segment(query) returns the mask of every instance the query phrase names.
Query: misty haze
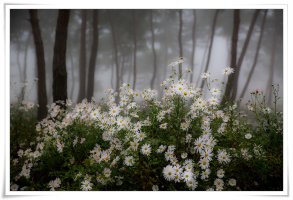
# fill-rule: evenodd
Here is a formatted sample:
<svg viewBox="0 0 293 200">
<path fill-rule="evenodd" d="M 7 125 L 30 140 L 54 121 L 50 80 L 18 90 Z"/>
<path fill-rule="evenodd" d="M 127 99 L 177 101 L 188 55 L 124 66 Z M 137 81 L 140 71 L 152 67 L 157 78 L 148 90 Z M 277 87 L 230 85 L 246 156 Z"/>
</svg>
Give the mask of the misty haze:
<svg viewBox="0 0 293 200">
<path fill-rule="evenodd" d="M 103 9 L 60 10 L 50 9 L 10 9 L 10 191 L 17 191 L 91 191 L 156 191 L 160 190 L 225 191 L 284 191 L 283 177 L 283 10 L 279 9 L 164 9 L 143 10 Z"/>
</svg>

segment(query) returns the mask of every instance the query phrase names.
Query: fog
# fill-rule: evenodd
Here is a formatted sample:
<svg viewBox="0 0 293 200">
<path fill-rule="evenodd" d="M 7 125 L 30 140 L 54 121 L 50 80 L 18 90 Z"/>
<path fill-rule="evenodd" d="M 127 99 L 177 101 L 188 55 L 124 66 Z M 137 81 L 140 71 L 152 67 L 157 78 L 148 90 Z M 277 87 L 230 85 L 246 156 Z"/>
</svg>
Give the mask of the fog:
<svg viewBox="0 0 293 200">
<path fill-rule="evenodd" d="M 180 57 L 178 37 L 179 31 L 179 10 L 140 10 L 135 10 L 135 33 L 137 46 L 136 59 L 136 89 L 141 90 L 150 88 L 154 70 L 154 58 L 152 44 L 151 22 L 153 22 L 154 42 L 154 47 L 156 54 L 156 72 L 154 88 L 160 90 L 160 83 L 167 77 L 171 69 L 167 65 Z M 104 95 L 105 88 L 116 88 L 116 78 L 115 47 L 113 43 L 112 30 L 115 30 L 118 65 L 120 74 L 120 83 L 124 82 L 132 84 L 134 77 L 133 73 L 134 67 L 134 23 L 132 10 L 98 10 L 98 47 L 95 67 L 94 90 L 94 98 L 98 99 Z M 10 11 L 10 92 L 11 104 L 21 100 L 37 102 L 37 70 L 35 46 L 32 33 L 28 10 L 17 9 Z M 250 91 L 257 89 L 263 90 L 268 97 L 270 84 L 280 84 L 280 95 L 283 96 L 283 15 L 282 10 L 268 10 L 265 23 L 257 62 L 249 84 L 244 96 L 244 102 L 250 98 Z M 192 66 L 194 10 L 182 10 L 182 43 L 184 66 L 193 67 L 193 81 L 199 88 L 201 82 L 199 78 L 206 64 L 212 26 L 215 10 L 202 9 L 196 10 L 194 66 Z M 233 10 L 220 10 L 216 21 L 214 39 L 208 69 L 212 76 L 222 81 L 226 81 L 222 73 L 224 68 L 230 66 L 231 42 L 233 27 Z M 67 88 L 68 97 L 74 102 L 78 102 L 80 74 L 80 58 L 82 15 L 82 10 L 71 10 L 69 22 L 66 54 Z M 49 104 L 53 102 L 52 88 L 53 80 L 53 53 L 55 38 L 55 33 L 58 10 L 38 10 L 39 21 L 44 47 L 47 95 Z M 264 10 L 261 10 L 257 18 L 240 71 L 237 94 L 237 99 L 241 93 L 253 64 L 260 33 Z M 240 12 L 240 24 L 238 38 L 237 57 L 239 57 L 255 10 L 242 10 Z M 92 42 L 92 34 L 93 30 L 92 23 L 92 16 L 93 10 L 86 10 L 85 50 L 86 56 L 84 68 L 88 69 Z M 22 87 L 25 95 L 21 97 Z M 86 71 L 86 77 L 88 77 L 88 70 Z M 272 73 L 273 79 L 269 78 Z M 273 69 L 270 68 L 272 62 Z M 152 13 L 153 18 L 149 17 Z"/>
</svg>

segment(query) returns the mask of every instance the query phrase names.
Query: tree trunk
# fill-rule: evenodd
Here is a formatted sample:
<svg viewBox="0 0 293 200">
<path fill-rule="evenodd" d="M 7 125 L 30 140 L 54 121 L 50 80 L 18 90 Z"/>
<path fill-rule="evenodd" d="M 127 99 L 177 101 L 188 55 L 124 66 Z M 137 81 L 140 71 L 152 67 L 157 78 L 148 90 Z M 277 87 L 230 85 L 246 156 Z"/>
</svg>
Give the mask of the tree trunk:
<svg viewBox="0 0 293 200">
<path fill-rule="evenodd" d="M 268 94 L 268 98 L 267 100 L 269 105 L 271 105 L 272 101 L 272 88 L 274 73 L 274 68 L 276 56 L 277 40 L 277 32 L 278 34 L 277 23 L 278 23 L 276 19 L 275 20 L 275 25 L 273 34 L 272 39 L 272 46 L 270 58 L 270 71 L 269 78 L 267 84 L 266 93 Z"/>
<path fill-rule="evenodd" d="M 153 12 L 151 9 L 150 14 L 150 18 L 151 30 L 152 40 L 152 44 L 153 60 L 153 75 L 151 81 L 151 89 L 155 88 L 154 87 L 154 85 L 157 73 L 157 59 L 155 47 L 155 35 L 154 31 L 153 18 Z"/>
<path fill-rule="evenodd" d="M 195 65 L 194 67 L 195 63 L 194 65 L 195 54 L 196 40 L 196 10 L 193 10 L 193 19 L 192 34 L 192 44 L 191 59 L 191 69 L 192 71 L 190 75 L 190 83 L 193 83 L 194 73 Z"/>
<path fill-rule="evenodd" d="M 21 94 L 20 101 L 23 101 L 25 97 L 25 92 L 27 85 L 26 87 L 27 79 L 27 67 L 28 53 L 29 45 L 31 37 L 31 35 L 29 32 L 29 36 L 27 38 L 25 45 L 24 59 L 23 68 L 23 73 L 22 71 L 23 78 L 23 82 L 24 84 L 21 90 Z"/>
<path fill-rule="evenodd" d="M 41 120 L 46 117 L 47 113 L 47 103 L 46 82 L 45 65 L 44 48 L 39 24 L 38 15 L 38 11 L 36 10 L 29 10 L 30 18 L 30 22 L 32 27 L 32 31 L 34 39 L 36 53 L 37 65 L 38 84 L 37 91 L 38 100 L 39 108 L 38 106 L 37 116 L 38 120 Z"/>
<path fill-rule="evenodd" d="M 19 80 L 21 83 L 23 78 L 22 75 L 22 68 L 20 62 L 20 48 L 21 44 L 20 46 L 19 36 L 17 34 L 16 43 L 16 61 L 19 73 Z"/>
<path fill-rule="evenodd" d="M 234 10 L 233 23 L 233 30 L 231 44 L 231 57 L 230 66 L 235 69 L 237 60 L 237 49 L 238 37 L 240 21 L 240 11 L 241 10 L 238 9 Z M 222 101 L 222 103 L 226 103 L 224 102 L 231 100 L 231 96 L 230 96 L 232 92 L 235 75 L 233 72 L 228 78 L 228 80 L 225 91 Z"/>
<path fill-rule="evenodd" d="M 94 84 L 95 70 L 96 60 L 98 48 L 98 41 L 99 37 L 98 28 L 98 21 L 99 19 L 98 14 L 98 10 L 94 9 L 96 10 L 93 10 L 93 24 L 92 22 L 93 30 L 93 38 L 91 52 L 89 64 L 88 82 L 87 89 L 87 98 L 89 101 L 93 97 L 94 89 Z"/>
<path fill-rule="evenodd" d="M 120 79 L 120 84 L 124 83 L 123 82 L 123 79 L 125 67 L 125 55 L 123 52 L 121 55 L 121 71 L 119 81 Z"/>
<path fill-rule="evenodd" d="M 134 10 L 132 10 L 132 14 L 133 30 L 133 43 L 134 47 L 133 52 L 133 87 L 132 87 L 134 91 L 136 87 L 136 83 L 137 69 L 136 57 L 137 49 L 137 43 L 136 30 L 137 32 L 136 27 L 136 11 Z"/>
<path fill-rule="evenodd" d="M 203 55 L 201 61 L 201 65 L 200 63 L 201 69 L 200 67 L 199 73 L 197 77 L 196 85 L 200 85 L 199 84 L 201 80 L 201 74 L 199 74 L 203 71 L 204 67 L 204 63 L 206 59 L 208 50 L 209 49 L 209 45 L 210 41 L 209 40 L 205 43 L 207 44 L 203 53 Z"/>
<path fill-rule="evenodd" d="M 58 14 L 56 30 L 55 37 L 54 51 L 53 58 L 53 100 L 54 102 L 59 101 L 64 101 L 64 103 L 67 99 L 67 81 L 66 60 L 66 55 L 67 35 L 69 18 L 70 14 L 70 10 L 65 10 L 61 9 Z"/>
<path fill-rule="evenodd" d="M 87 12 L 86 10 L 82 10 L 81 13 L 82 19 L 80 33 L 80 47 L 79 66 L 79 87 L 78 102 L 81 102 L 86 96 L 86 71 L 87 67 L 86 62 L 86 38 L 87 20 Z"/>
<path fill-rule="evenodd" d="M 208 52 L 207 60 L 204 71 L 206 73 L 208 71 L 210 60 L 213 44 L 215 31 L 217 19 L 218 18 L 219 10 L 216 10 L 214 16 L 213 20 L 211 33 L 210 38 L 210 42 Z M 204 81 L 202 80 L 200 88 L 203 88 L 204 84 Z"/>
<path fill-rule="evenodd" d="M 252 18 L 252 20 L 249 27 L 248 33 L 247 33 L 245 41 L 241 52 L 236 66 L 235 67 L 235 71 L 233 83 L 234 83 L 233 86 L 231 97 L 231 100 L 234 101 L 235 101 L 237 95 L 238 85 L 238 81 L 241 68 L 242 63 L 247 50 L 252 33 L 258 16 L 260 11 L 261 10 L 256 10 Z"/>
<path fill-rule="evenodd" d="M 244 87 L 240 95 L 239 99 L 241 99 L 243 98 L 245 93 L 247 89 L 253 74 L 256 66 L 257 64 L 259 53 L 260 48 L 263 36 L 264 28 L 266 19 L 267 11 L 266 9 L 262 20 L 260 32 L 258 41 L 255 54 L 254 60 L 251 68 L 247 79 L 245 83 Z"/>
<path fill-rule="evenodd" d="M 72 81 L 72 85 L 70 93 L 70 97 L 72 101 L 73 99 L 73 95 L 75 86 L 75 82 L 74 67 L 74 63 L 71 49 L 69 52 L 70 56 L 71 73 L 72 80 L 70 81 Z"/>
<path fill-rule="evenodd" d="M 182 12 L 184 11 L 180 10 L 179 11 L 179 30 L 178 35 L 179 51 L 179 57 L 182 58 L 183 58 L 183 52 L 182 37 L 182 33 L 183 23 Z M 179 79 L 183 78 L 182 77 L 182 65 L 180 62 L 179 67 Z"/>
<path fill-rule="evenodd" d="M 111 11 L 108 11 L 108 16 L 111 28 L 112 39 L 113 43 L 114 51 L 115 64 L 116 68 L 116 89 L 115 87 L 117 94 L 118 92 L 118 96 L 119 96 L 120 80 L 119 81 L 120 75 L 119 70 L 118 53 L 117 40 L 116 36 L 116 32 L 112 17 Z M 116 100 L 117 102 L 117 99 Z"/>
</svg>

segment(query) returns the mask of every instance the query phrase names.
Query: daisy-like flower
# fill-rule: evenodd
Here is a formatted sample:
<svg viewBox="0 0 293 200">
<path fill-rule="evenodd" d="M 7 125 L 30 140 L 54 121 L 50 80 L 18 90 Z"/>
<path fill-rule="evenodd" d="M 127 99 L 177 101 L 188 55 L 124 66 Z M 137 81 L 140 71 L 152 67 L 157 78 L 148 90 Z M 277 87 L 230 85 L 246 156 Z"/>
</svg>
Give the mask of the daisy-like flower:
<svg viewBox="0 0 293 200">
<path fill-rule="evenodd" d="M 236 186 L 236 180 L 234 179 L 229 179 L 228 184 L 231 186 Z"/>
<path fill-rule="evenodd" d="M 133 166 L 134 162 L 134 160 L 133 156 L 126 156 L 124 160 L 124 164 L 127 166 Z"/>
<path fill-rule="evenodd" d="M 228 76 L 233 73 L 234 73 L 234 69 L 230 67 L 226 67 L 223 71 L 223 74 L 227 76 Z"/>
<path fill-rule="evenodd" d="M 135 141 L 130 141 L 130 148 L 135 151 L 137 151 L 139 144 L 137 140 L 133 140 Z"/>
<path fill-rule="evenodd" d="M 204 148 L 204 149 L 201 153 L 201 157 L 204 158 L 205 158 L 210 161 L 211 160 L 212 160 L 213 153 L 211 148 Z"/>
<path fill-rule="evenodd" d="M 203 151 L 204 146 L 202 138 L 197 138 L 194 143 L 195 147 L 194 147 L 197 152 L 200 153 Z"/>
<path fill-rule="evenodd" d="M 190 171 L 185 171 L 184 173 L 183 171 L 182 178 L 185 182 L 186 182 L 190 181 L 193 177 L 193 173 Z"/>
<path fill-rule="evenodd" d="M 149 156 L 151 153 L 151 148 L 150 144 L 144 144 L 141 148 L 141 153 L 144 155 Z"/>
<path fill-rule="evenodd" d="M 142 141 L 146 136 L 145 133 L 141 132 L 138 132 L 136 135 L 136 137 L 138 141 Z"/>
<path fill-rule="evenodd" d="M 190 125 L 191 124 L 187 122 L 183 122 L 182 124 L 181 122 L 180 128 L 184 131 L 188 129 Z"/>
<path fill-rule="evenodd" d="M 209 178 L 209 176 L 211 172 L 211 170 L 209 169 L 204 170 L 206 171 L 202 171 L 201 175 L 201 179 L 204 180 L 208 178 Z"/>
<path fill-rule="evenodd" d="M 211 97 L 209 100 L 209 104 L 212 105 L 218 105 L 219 103 L 219 99 L 215 97 Z"/>
<path fill-rule="evenodd" d="M 217 88 L 213 88 L 211 89 L 211 93 L 213 96 L 217 96 L 221 94 L 221 91 Z"/>
<path fill-rule="evenodd" d="M 157 150 L 157 153 L 163 153 L 166 149 L 167 147 L 164 145 L 160 145 Z"/>
<path fill-rule="evenodd" d="M 163 171 L 163 175 L 166 180 L 169 181 L 170 181 L 174 180 L 175 176 L 175 172 L 174 168 L 170 165 L 166 165 L 168 166 L 164 167 Z"/>
<path fill-rule="evenodd" d="M 85 191 L 89 191 L 93 189 L 92 188 L 93 184 L 89 181 L 91 180 L 86 179 L 85 180 L 81 182 L 81 190 Z"/>
<path fill-rule="evenodd" d="M 223 190 L 224 185 L 224 181 L 221 179 L 217 178 L 214 182 L 215 187 L 216 185 L 216 190 L 219 191 Z"/>
<path fill-rule="evenodd" d="M 230 156 L 226 151 L 227 150 L 218 150 L 218 154 L 217 159 L 219 162 L 219 163 L 223 164 L 221 163 L 229 163 L 231 161 Z"/>
<path fill-rule="evenodd" d="M 120 112 L 120 108 L 118 107 L 114 106 L 110 108 L 109 114 L 112 116 L 117 116 Z"/>
<path fill-rule="evenodd" d="M 186 143 L 190 143 L 192 139 L 192 135 L 191 134 L 187 134 L 185 140 Z"/>
<path fill-rule="evenodd" d="M 65 146 L 63 142 L 61 142 L 58 138 L 56 142 L 57 151 L 60 153 L 64 152 L 63 151 L 64 146 Z"/>
<path fill-rule="evenodd" d="M 183 170 L 179 164 L 178 164 L 174 166 L 173 167 L 173 168 L 175 172 L 175 174 L 182 175 L 180 174 L 184 171 Z"/>
<path fill-rule="evenodd" d="M 17 191 L 19 187 L 17 184 L 13 184 L 10 186 L 10 190 L 13 191 Z"/>
<path fill-rule="evenodd" d="M 241 153 L 242 157 L 246 160 L 250 160 L 248 159 L 252 158 L 252 154 L 251 156 L 247 148 L 241 148 Z"/>
<path fill-rule="evenodd" d="M 109 177 L 111 176 L 111 169 L 107 168 L 105 168 L 103 172 L 104 176 L 108 178 Z"/>
<path fill-rule="evenodd" d="M 201 74 L 201 78 L 204 79 L 206 79 L 210 77 L 210 73 L 205 73 L 205 72 Z"/>
<path fill-rule="evenodd" d="M 48 185 L 51 191 L 55 191 L 55 189 L 60 187 L 61 182 L 60 178 L 56 178 L 55 180 L 50 181 Z"/>
<path fill-rule="evenodd" d="M 99 109 L 95 109 L 95 110 L 91 112 L 91 118 L 93 119 L 97 119 L 100 115 L 100 110 Z"/>
<path fill-rule="evenodd" d="M 160 128 L 163 129 L 167 129 L 167 123 L 164 123 L 160 125 Z"/>
<path fill-rule="evenodd" d="M 198 184 L 198 182 L 194 179 L 192 179 L 188 181 L 187 180 L 186 184 L 189 189 L 194 190 L 197 188 Z"/>
<path fill-rule="evenodd" d="M 209 160 L 206 158 L 202 158 L 202 160 L 201 158 L 199 162 L 201 169 L 205 169 L 209 168 Z"/>
<path fill-rule="evenodd" d="M 183 159 L 187 158 L 188 154 L 185 152 L 184 151 L 181 155 L 182 160 Z"/>
<path fill-rule="evenodd" d="M 159 189 L 158 185 L 153 185 L 152 188 L 153 191 L 159 191 Z"/>
<path fill-rule="evenodd" d="M 264 108 L 263 111 L 264 114 L 270 114 L 271 112 L 271 108 L 267 107 L 268 108 Z"/>
<path fill-rule="evenodd" d="M 245 134 L 245 138 L 249 140 L 250 138 L 251 140 L 252 136 L 250 133 L 246 133 L 248 134 Z"/>
<path fill-rule="evenodd" d="M 219 178 L 223 178 L 224 177 L 224 173 L 225 173 L 223 169 L 219 169 L 217 172 L 217 177 Z"/>
</svg>

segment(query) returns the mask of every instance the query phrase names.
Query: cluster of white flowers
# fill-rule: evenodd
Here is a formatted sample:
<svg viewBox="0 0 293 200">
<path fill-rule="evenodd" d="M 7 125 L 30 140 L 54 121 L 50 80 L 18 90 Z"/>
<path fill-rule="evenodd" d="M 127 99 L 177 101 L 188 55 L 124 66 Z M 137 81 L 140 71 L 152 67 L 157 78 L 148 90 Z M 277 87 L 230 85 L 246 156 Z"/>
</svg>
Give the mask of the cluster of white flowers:
<svg viewBox="0 0 293 200">
<path fill-rule="evenodd" d="M 210 89 L 211 96 L 207 99 L 203 97 L 200 89 L 193 86 L 183 79 L 176 81 L 173 77 L 161 82 L 164 90 L 161 101 L 157 100 L 158 94 L 156 90 L 147 89 L 142 92 L 132 90 L 129 84 L 122 84 L 118 95 L 111 89 L 106 91 L 106 96 L 103 104 L 98 104 L 93 101 L 89 102 L 85 100 L 74 106 L 67 102 L 67 110 L 63 110 L 60 105 L 54 104 L 49 108 L 50 115 L 37 125 L 36 129 L 42 138 L 38 141 L 36 150 L 32 151 L 20 149 L 17 153 L 20 158 L 24 157 L 30 158 L 23 166 L 20 175 L 29 178 L 33 158 L 37 161 L 44 150 L 44 145 L 53 144 L 57 152 L 61 154 L 65 152 L 68 136 L 73 139 L 69 142 L 71 148 L 75 149 L 91 141 L 87 138 L 86 134 L 82 136 L 74 132 L 68 133 L 66 128 L 78 121 L 79 123 L 94 127 L 101 132 L 99 137 L 108 145 L 96 144 L 91 150 L 88 157 L 91 165 L 103 166 L 102 170 L 91 176 L 87 175 L 80 180 L 81 173 L 73 179 L 79 181 L 81 190 L 88 191 L 93 189 L 95 183 L 103 185 L 114 182 L 118 185 L 122 184 L 123 176 L 114 176 L 114 170 L 124 170 L 128 168 L 135 168 L 139 163 L 140 159 L 150 160 L 151 156 L 162 156 L 161 162 L 166 164 L 161 172 L 166 180 L 177 183 L 184 183 L 188 189 L 195 190 L 201 182 L 210 182 L 208 190 L 223 190 L 225 185 L 236 186 L 236 179 L 227 179 L 224 169 L 233 161 L 234 155 L 229 147 L 221 146 L 218 141 L 225 135 L 231 116 L 225 109 L 221 110 L 219 106 L 221 91 L 217 86 Z M 58 178 L 49 182 L 50 191 L 60 187 L 62 181 Z M 163 132 L 168 134 L 165 136 L 174 142 L 160 141 L 153 143 L 153 138 L 161 136 Z M 247 149 L 241 148 L 241 157 L 245 160 L 249 160 L 252 156 Z M 262 155 L 262 150 L 260 146 L 255 146 L 253 150 L 255 155 Z M 223 73 L 228 76 L 235 71 L 231 68 L 226 68 Z M 204 79 L 209 79 L 211 74 L 207 72 L 200 75 Z M 138 98 L 143 99 L 143 109 L 139 109 Z M 251 141 L 252 136 L 249 132 L 243 137 Z M 149 109 L 145 106 L 153 106 L 152 114 L 148 114 Z M 157 191 L 161 185 L 153 185 L 152 189 Z M 179 117 L 178 109 L 182 109 L 185 113 Z M 234 120 L 232 126 L 238 126 L 239 121 Z M 214 165 L 219 167 L 216 171 L 212 171 Z M 170 118 L 175 117 L 174 122 L 170 122 Z M 218 125 L 214 127 L 213 122 L 217 121 Z M 210 177 L 217 177 L 210 181 Z M 97 182 L 92 181 L 92 176 Z M 74 156 L 71 163 L 74 163 Z M 193 129 L 196 124 L 196 130 Z"/>
<path fill-rule="evenodd" d="M 56 178 L 55 180 L 51 180 L 48 185 L 48 187 L 49 187 L 51 191 L 55 191 L 55 189 L 60 187 L 61 183 L 61 182 L 60 178 Z"/>
</svg>

